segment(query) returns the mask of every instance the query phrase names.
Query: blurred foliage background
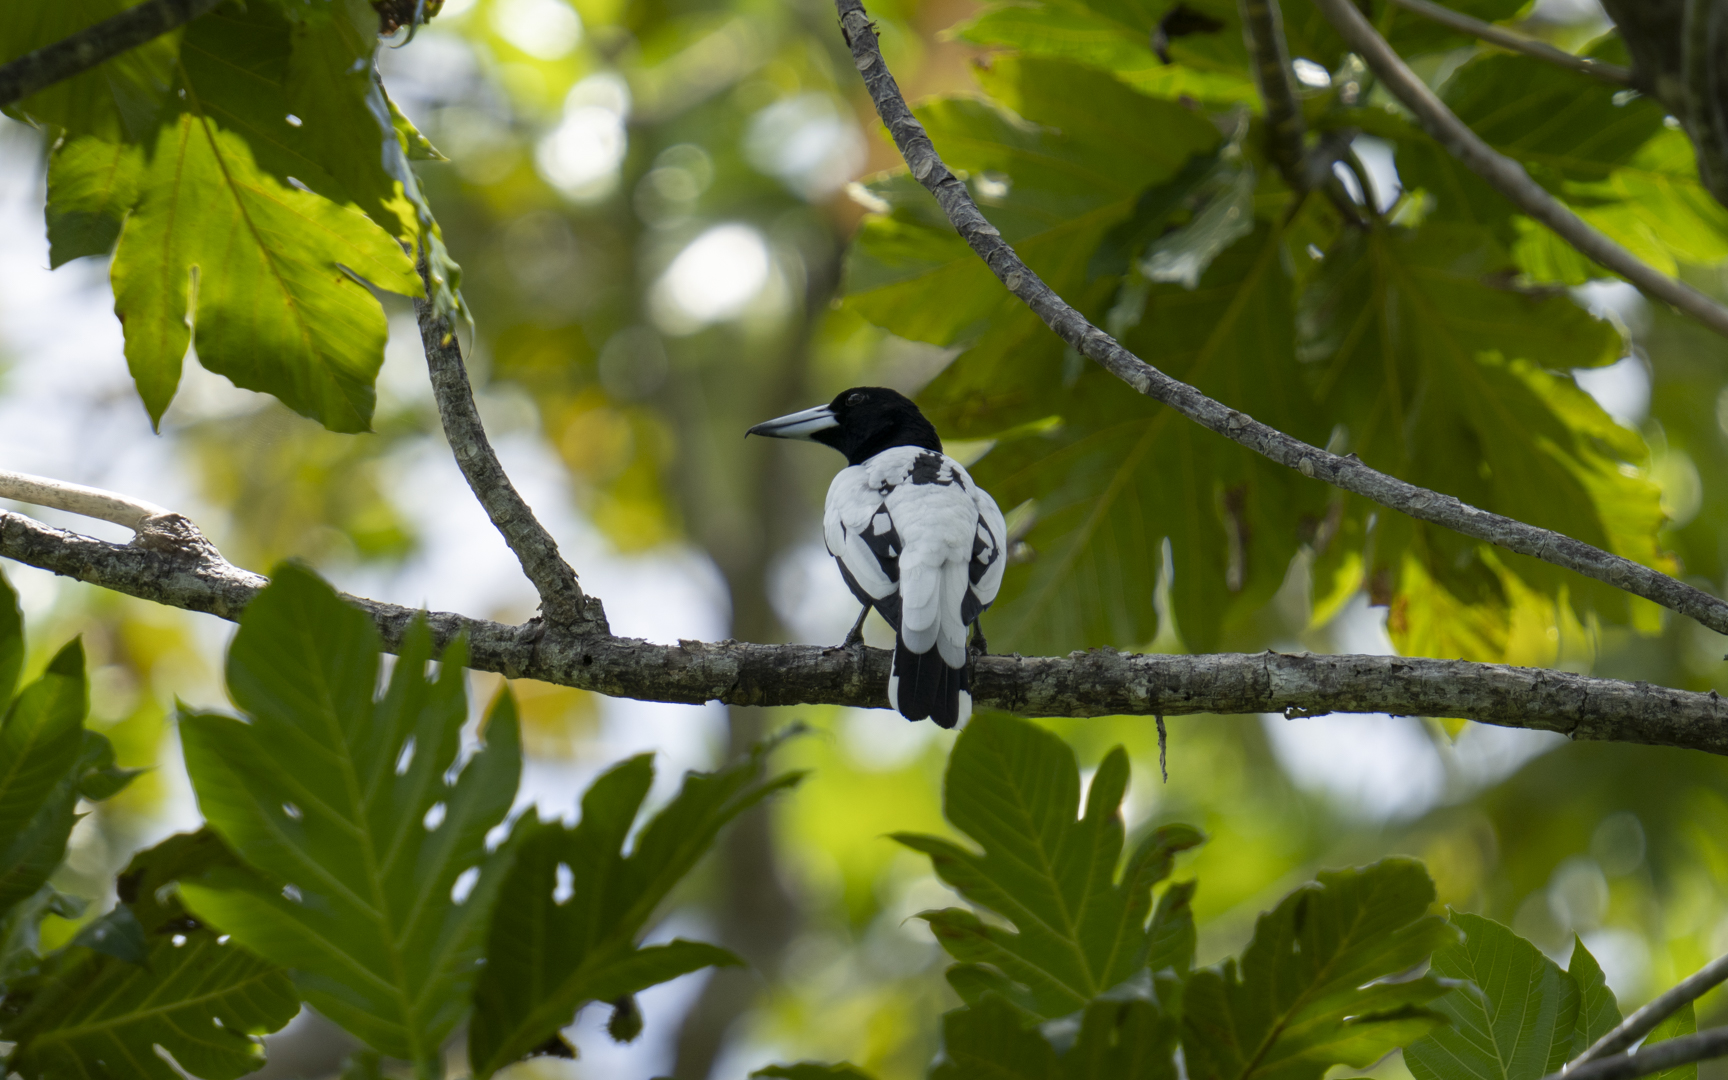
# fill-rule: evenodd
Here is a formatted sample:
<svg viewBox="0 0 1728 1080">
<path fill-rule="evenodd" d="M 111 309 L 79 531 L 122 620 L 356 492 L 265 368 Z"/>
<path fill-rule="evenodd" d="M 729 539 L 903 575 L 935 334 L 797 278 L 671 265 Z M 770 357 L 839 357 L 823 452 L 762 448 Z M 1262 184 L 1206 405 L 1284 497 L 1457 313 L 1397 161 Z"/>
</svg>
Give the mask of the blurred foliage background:
<svg viewBox="0 0 1728 1080">
<path fill-rule="evenodd" d="M 892 295 L 844 303 L 846 250 L 868 211 L 895 210 L 904 180 L 860 185 L 898 163 L 868 108 L 828 5 L 816 0 L 448 0 L 432 24 L 381 60 L 391 96 L 449 160 L 419 167 L 474 314 L 472 364 L 487 421 L 516 473 L 622 631 L 651 635 L 838 642 L 854 613 L 817 535 L 821 494 L 837 462 L 814 448 L 740 438 L 745 427 L 864 382 L 921 392 L 952 436 L 989 437 L 959 406 L 991 369 L 952 362 L 967 341 L 938 344 L 890 335 Z M 1447 904 L 1506 922 L 1561 959 L 1580 933 L 1629 1007 L 1728 948 L 1728 764 L 1708 756 L 1405 718 L 1192 718 L 1170 720 L 1170 781 L 1157 782 L 1157 739 L 1143 718 L 1052 722 L 1090 768 L 1117 742 L 1134 754 L 1130 827 L 1187 820 L 1212 837 L 1181 870 L 1200 879 L 1201 962 L 1240 948 L 1256 913 L 1315 870 L 1403 852 L 1425 860 Z M 701 928 L 753 961 L 752 971 L 697 975 L 644 996 L 646 1035 L 627 1049 L 607 1046 L 594 1015 L 581 1019 L 583 1060 L 518 1065 L 514 1076 L 740 1076 L 766 1060 L 849 1059 L 888 1079 L 922 1076 L 951 996 L 941 955 L 913 913 L 951 899 L 921 861 L 883 838 L 893 830 L 944 832 L 938 795 L 946 739 L 889 715 L 828 708 L 730 711 L 629 706 L 564 689 L 519 683 L 530 756 L 529 795 L 567 811 L 582 778 L 639 745 L 662 750 L 675 765 L 707 764 L 794 719 L 815 729 L 780 753 L 815 773 L 793 796 L 745 819 L 668 921 Z M 396 300 L 374 434 L 335 435 L 270 400 L 195 374 L 152 437 L 109 344 L 82 379 L 45 369 L 38 347 L 44 309 L 112 322 L 92 259 L 57 272 L 71 284 L 48 286 L 38 223 L 44 149 L 32 130 L 5 120 L 7 300 L 0 301 L 0 412 L 8 465 L 114 487 L 190 511 L 235 563 L 261 569 L 295 556 L 357 592 L 520 620 L 532 607 L 501 546 L 487 541 L 444 454 L 407 305 Z M 1679 619 L 1602 618 L 1559 597 L 1507 601 L 1473 638 L 1467 609 L 1388 610 L 1389 588 L 1344 546 L 1269 568 L 1194 638 L 1231 647 L 1482 654 L 1698 689 L 1721 687 L 1728 669 L 1715 636 Z M 95 717 L 127 765 L 164 763 L 80 825 L 67 886 L 100 895 L 130 850 L 184 823 L 191 812 L 168 717 L 175 697 L 215 704 L 225 625 L 7 566 L 25 597 L 36 670 L 69 635 L 82 633 L 93 662 Z M 1628 479 L 1658 485 L 1665 522 L 1650 552 L 1717 593 L 1728 575 L 1728 344 L 1617 287 L 1584 284 L 1574 294 L 1626 328 L 1578 379 L 1619 423 Z M 970 0 L 874 2 L 886 54 L 909 99 L 978 97 L 980 73 L 1003 98 L 1014 74 Z M 266 1077 L 331 1075 L 348 1044 L 311 1016 L 274 1038 Z M 1651 240 L 1698 287 L 1720 294 L 1728 237 L 1706 207 L 1685 251 Z M 1575 46 L 1607 28 L 1595 5 L 1553 2 L 1518 14 L 1524 28 Z M 1183 603 L 1165 557 L 1155 624 L 1124 614 L 1113 644 L 1183 648 L 1167 613 Z M 1437 171 L 1391 129 L 1360 152 L 1380 178 Z M 1575 287 L 1585 276 L 1538 239 L 1523 238 L 1520 271 Z M 1150 315 L 1130 342 L 1156 364 L 1193 351 Z M 1005 507 L 1018 503 L 1012 442 L 982 460 Z M 1095 630 L 1032 621 L 1015 632 L 1035 643 L 1097 644 Z M 1195 91 L 1216 99 L 1253 92 L 1217 73 Z M 1183 303 L 1180 286 L 1154 285 L 1149 313 Z M 1215 507 L 1176 502 L 1161 513 L 1211 518 Z M 1139 552 L 1136 574 L 1158 578 L 1158 560 Z M 1470 52 L 1456 46 L 1430 63 L 1458 65 Z M 970 441 L 950 447 L 964 459 L 990 448 Z"/>
</svg>

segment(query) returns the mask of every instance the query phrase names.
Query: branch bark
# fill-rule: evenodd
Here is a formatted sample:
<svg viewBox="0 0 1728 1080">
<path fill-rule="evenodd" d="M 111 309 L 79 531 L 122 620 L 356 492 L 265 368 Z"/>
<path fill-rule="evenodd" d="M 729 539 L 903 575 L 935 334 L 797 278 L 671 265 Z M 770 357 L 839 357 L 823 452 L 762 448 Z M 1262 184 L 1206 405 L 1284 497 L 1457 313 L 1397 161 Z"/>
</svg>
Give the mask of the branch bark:
<svg viewBox="0 0 1728 1080">
<path fill-rule="evenodd" d="M 1728 336 L 1728 309 L 1696 290 L 1655 270 L 1587 223 L 1531 179 L 1521 164 L 1495 151 L 1445 106 L 1365 19 L 1350 0 L 1314 0 L 1318 7 L 1353 50 L 1360 54 L 1386 88 L 1415 114 L 1425 130 L 1453 155 L 1507 197 L 1522 212 L 1543 223 L 1583 255 L 1633 284 L 1646 294 L 1692 316 L 1721 335 Z"/>
<path fill-rule="evenodd" d="M 222 0 L 147 0 L 67 38 L 0 65 L 0 106 L 10 105 L 64 79 L 70 78 L 174 29 L 215 8 Z"/>
<path fill-rule="evenodd" d="M 540 598 L 542 616 L 547 623 L 582 633 L 607 633 L 607 626 L 600 600 L 584 595 L 573 569 L 561 557 L 556 543 L 509 480 L 487 438 L 474 399 L 458 341 L 448 316 L 439 315 L 431 298 L 434 294 L 424 254 L 420 262 L 421 277 L 426 284 L 426 298 L 414 301 L 439 416 L 454 457 L 470 489 L 517 558 Z"/>
<path fill-rule="evenodd" d="M 1728 702 L 1718 696 L 1540 669 L 1403 657 L 1261 654 L 1133 655 L 1102 649 L 1062 657 L 985 656 L 974 660 L 972 690 L 977 704 L 1032 716 L 1164 715 L 1280 713 L 1291 719 L 1340 712 L 1459 717 L 1501 726 L 1553 731 L 1578 739 L 1672 746 L 1728 755 Z M 473 668 L 642 700 L 770 706 L 823 704 L 885 709 L 890 654 L 885 650 L 686 641 L 670 646 L 535 623 L 511 626 L 452 613 L 425 614 L 439 648 L 466 633 Z M 235 621 L 268 580 L 227 563 L 203 538 L 171 548 L 120 545 L 53 528 L 20 514 L 0 512 L 0 556 L 153 602 Z M 373 618 L 387 649 L 396 650 L 419 612 L 408 607 L 348 596 Z"/>
<path fill-rule="evenodd" d="M 1431 0 L 1391 0 L 1399 6 L 1432 21 L 1477 38 L 1504 49 L 1546 61 L 1592 77 L 1611 85 L 1627 87 L 1632 86 L 1632 71 L 1626 67 L 1575 55 L 1543 41 L 1453 10 Z"/>
<path fill-rule="evenodd" d="M 1245 40 L 1253 67 L 1255 81 L 1263 103 L 1268 124 L 1269 154 L 1288 184 L 1296 191 L 1305 191 L 1310 185 L 1306 167 L 1304 145 L 1305 126 L 1287 49 L 1281 13 L 1277 0 L 1238 0 Z"/>
<path fill-rule="evenodd" d="M 1589 1047 L 1566 1067 L 1568 1077 L 1576 1075 L 1582 1066 L 1623 1052 L 1652 1031 L 1665 1019 L 1689 1003 L 1728 979 L 1728 954 L 1715 959 L 1687 978 L 1634 1012 L 1619 1025 Z"/>
<path fill-rule="evenodd" d="M 1373 469 L 1353 456 L 1340 457 L 1300 441 L 1204 395 L 1140 359 L 1070 306 L 1029 269 L 976 207 L 964 184 L 944 165 L 919 121 L 913 116 L 885 62 L 860 0 L 835 0 L 846 38 L 878 113 L 916 179 L 933 194 L 952 225 L 1011 292 L 1029 306 L 1064 341 L 1143 394 L 1165 404 L 1191 420 L 1278 463 L 1412 517 L 1590 576 L 1690 617 L 1719 633 L 1728 634 L 1728 603 L 1659 572 L 1561 534 L 1478 509 L 1450 496 L 1426 490 Z M 1316 0 L 1326 9 L 1351 0 Z M 1728 333 L 1728 310 L 1711 307 L 1723 316 L 1723 329 Z"/>
<path fill-rule="evenodd" d="M 1626 1080 L 1655 1074 L 1677 1066 L 1728 1055 L 1728 1027 L 1718 1027 L 1701 1032 L 1668 1040 L 1634 1053 L 1608 1057 L 1552 1075 L 1544 1080 Z"/>
</svg>

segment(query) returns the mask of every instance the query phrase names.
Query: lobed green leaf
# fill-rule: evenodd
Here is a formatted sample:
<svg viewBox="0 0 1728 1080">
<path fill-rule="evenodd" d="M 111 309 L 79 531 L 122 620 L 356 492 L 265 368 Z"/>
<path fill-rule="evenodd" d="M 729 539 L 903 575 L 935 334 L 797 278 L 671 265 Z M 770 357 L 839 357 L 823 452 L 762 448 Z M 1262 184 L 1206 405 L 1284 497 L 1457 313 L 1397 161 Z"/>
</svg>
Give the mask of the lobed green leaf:
<svg viewBox="0 0 1728 1080">
<path fill-rule="evenodd" d="M 515 709 L 508 693 L 498 698 L 486 722 L 484 746 L 455 771 L 467 708 L 461 643 L 447 649 L 434 680 L 425 678 L 432 642 L 423 621 L 411 628 L 383 697 L 374 700 L 380 643 L 370 620 L 307 570 L 286 563 L 244 614 L 228 658 L 228 687 L 247 720 L 209 714 L 183 714 L 181 732 L 189 774 L 206 820 L 248 868 L 216 868 L 179 888 L 196 915 L 289 971 L 305 1000 L 387 1055 L 427 1062 L 465 1013 L 507 852 L 488 856 L 485 835 L 505 818 L 516 788 L 520 762 Z M 459 901 L 452 893 L 465 872 L 476 881 Z"/>
</svg>

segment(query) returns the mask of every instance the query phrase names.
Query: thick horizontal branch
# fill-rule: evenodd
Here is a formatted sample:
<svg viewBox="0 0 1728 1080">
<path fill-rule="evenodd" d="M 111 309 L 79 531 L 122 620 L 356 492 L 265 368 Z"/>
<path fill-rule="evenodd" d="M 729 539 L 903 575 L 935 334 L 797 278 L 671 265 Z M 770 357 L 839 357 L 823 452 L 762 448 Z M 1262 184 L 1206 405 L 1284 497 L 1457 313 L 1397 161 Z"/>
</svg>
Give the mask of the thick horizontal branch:
<svg viewBox="0 0 1728 1080">
<path fill-rule="evenodd" d="M 1515 552 L 1571 569 L 1677 611 L 1720 633 L 1728 634 L 1728 603 L 1666 575 L 1567 536 L 1473 507 L 1451 496 L 1424 489 L 1375 470 L 1352 455 L 1342 457 L 1311 446 L 1212 399 L 1140 359 L 1066 303 L 1023 262 L 978 209 L 963 183 L 944 165 L 919 121 L 913 116 L 885 62 L 860 0 L 835 0 L 851 51 L 880 116 L 916 179 L 933 194 L 953 226 L 1013 294 L 1027 304 L 1060 338 L 1143 394 L 1165 404 L 1195 422 L 1285 466 L 1408 515 Z M 1334 0 L 1316 0 L 1329 9 Z"/>
<path fill-rule="evenodd" d="M 1061 657 L 988 656 L 975 659 L 971 685 L 977 704 L 1032 716 L 1158 715 L 1280 713 L 1292 718 L 1341 712 L 1460 717 L 1502 726 L 1554 731 L 1574 738 L 1674 746 L 1728 755 L 1728 703 L 1716 696 L 1540 669 L 1400 657 L 1262 654 L 1131 655 L 1103 649 Z M 822 704 L 885 709 L 890 653 L 878 649 L 688 641 L 672 646 L 533 623 L 517 627 L 447 612 L 427 616 L 440 647 L 466 633 L 474 668 L 641 700 L 771 706 Z M 202 541 L 170 550 L 118 545 L 45 525 L 23 515 L 0 512 L 0 556 L 150 601 L 234 620 L 267 583 L 262 576 L 231 566 Z M 348 597 L 373 618 L 388 648 L 395 649 L 418 612 L 407 607 Z"/>
<path fill-rule="evenodd" d="M 1424 129 L 1467 167 L 1494 186 L 1523 213 L 1544 224 L 1583 255 L 1631 283 L 1647 295 L 1671 305 L 1719 333 L 1728 337 L 1728 309 L 1699 291 L 1654 269 L 1586 222 L 1534 181 L 1520 163 L 1495 151 L 1452 112 L 1406 64 L 1349 0 L 1314 0 L 1319 8 L 1353 51 L 1357 52 L 1389 91 L 1414 113 Z"/>
<path fill-rule="evenodd" d="M 1431 0 L 1392 0 L 1399 6 L 1435 22 L 1505 49 L 1549 62 L 1590 76 L 1608 84 L 1624 87 L 1631 86 L 1632 74 L 1629 68 L 1570 53 L 1546 42 L 1453 10 Z"/>
<path fill-rule="evenodd" d="M 75 76 L 184 24 L 216 7 L 220 0 L 147 0 L 71 36 L 0 65 L 0 106 L 11 105 L 59 81 Z"/>
</svg>

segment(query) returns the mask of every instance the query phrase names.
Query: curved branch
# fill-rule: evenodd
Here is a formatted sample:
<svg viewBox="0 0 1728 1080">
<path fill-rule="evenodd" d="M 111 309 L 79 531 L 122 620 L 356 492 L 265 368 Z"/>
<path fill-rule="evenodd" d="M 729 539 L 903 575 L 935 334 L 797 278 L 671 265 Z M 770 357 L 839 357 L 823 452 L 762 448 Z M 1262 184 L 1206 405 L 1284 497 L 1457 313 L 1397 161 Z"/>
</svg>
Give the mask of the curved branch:
<svg viewBox="0 0 1728 1080">
<path fill-rule="evenodd" d="M 167 509 L 125 495 L 49 478 L 0 470 L 0 498 L 61 510 L 121 525 L 136 531 L 146 519 L 168 514 Z"/>
<path fill-rule="evenodd" d="M 1665 1019 L 1702 995 L 1728 979 L 1728 954 L 1715 959 L 1693 974 L 1631 1014 L 1622 1023 L 1599 1039 L 1565 1067 L 1569 1078 L 1582 1066 L 1623 1052 L 1653 1030 Z"/>
<path fill-rule="evenodd" d="M 1546 61 L 1592 77 L 1614 86 L 1627 87 L 1632 86 L 1632 72 L 1628 68 L 1571 53 L 1543 41 L 1453 10 L 1431 0 L 1392 0 L 1396 5 L 1432 21 L 1510 51 Z"/>
<path fill-rule="evenodd" d="M 1666 575 L 1567 536 L 1473 507 L 1451 496 L 1429 491 L 1370 468 L 1353 455 L 1341 457 L 1300 441 L 1212 399 L 1138 358 L 1069 305 L 1028 268 L 977 208 L 964 185 L 942 162 L 921 124 L 914 118 L 885 62 L 860 0 L 836 0 L 844 33 L 879 114 L 915 178 L 933 194 L 955 229 L 1013 294 L 1027 304 L 1064 341 L 1143 394 L 1165 404 L 1195 422 L 1278 463 L 1416 518 L 1592 577 L 1693 618 L 1718 633 L 1728 634 L 1728 603 Z M 1351 0 L 1317 0 L 1325 7 Z M 1721 310 L 1728 330 L 1728 311 Z"/>
<path fill-rule="evenodd" d="M 221 0 L 147 0 L 58 42 L 43 47 L 0 66 L 0 107 L 23 99 L 55 83 L 81 73 L 184 24 L 216 7 Z"/>
<path fill-rule="evenodd" d="M 1728 1055 L 1728 1027 L 1718 1027 L 1690 1035 L 1673 1038 L 1634 1053 L 1607 1057 L 1551 1075 L 1544 1080 L 1625 1080 L 1656 1074 L 1677 1066 Z"/>
<path fill-rule="evenodd" d="M 1425 130 L 1466 166 L 1493 185 L 1523 213 L 1543 223 L 1587 258 L 1630 282 L 1647 295 L 1667 303 L 1693 317 L 1720 334 L 1728 337 L 1728 309 L 1691 287 L 1657 271 L 1587 223 L 1531 179 L 1521 164 L 1491 148 L 1452 112 L 1402 60 L 1353 5 L 1351 0 L 1314 0 L 1351 49 L 1360 54 L 1388 90 L 1415 114 Z"/>
<path fill-rule="evenodd" d="M 1461 717 L 1502 726 L 1554 731 L 1579 739 L 1665 745 L 1728 755 L 1728 702 L 1717 696 L 1541 669 L 1400 657 L 1262 654 L 1134 655 L 1103 649 L 1061 657 L 984 656 L 974 659 L 972 689 L 976 703 L 1029 716 L 1069 716 L 1281 713 L 1290 718 L 1345 712 Z M 821 704 L 885 709 L 890 654 L 880 649 L 685 641 L 669 646 L 533 622 L 517 627 L 447 612 L 426 615 L 439 647 L 466 633 L 474 668 L 641 700 L 769 706 Z M 22 515 L 0 512 L 0 556 L 162 604 L 235 620 L 268 581 L 228 563 L 202 539 L 163 551 L 111 543 L 44 525 Z M 347 599 L 371 615 L 388 649 L 397 649 L 419 611 L 350 595 Z"/>
<path fill-rule="evenodd" d="M 438 411 L 450 448 L 469 487 L 518 560 L 540 598 L 542 615 L 547 623 L 587 633 L 606 633 L 606 621 L 599 599 L 584 595 L 573 569 L 563 560 L 553 539 L 512 484 L 488 441 L 473 396 L 459 344 L 448 316 L 440 315 L 431 299 L 435 294 L 424 254 L 419 265 L 427 297 L 414 301 Z"/>
</svg>

